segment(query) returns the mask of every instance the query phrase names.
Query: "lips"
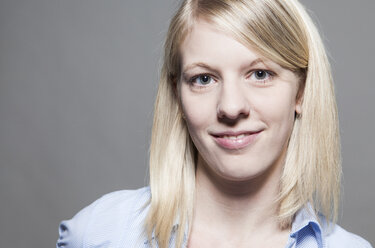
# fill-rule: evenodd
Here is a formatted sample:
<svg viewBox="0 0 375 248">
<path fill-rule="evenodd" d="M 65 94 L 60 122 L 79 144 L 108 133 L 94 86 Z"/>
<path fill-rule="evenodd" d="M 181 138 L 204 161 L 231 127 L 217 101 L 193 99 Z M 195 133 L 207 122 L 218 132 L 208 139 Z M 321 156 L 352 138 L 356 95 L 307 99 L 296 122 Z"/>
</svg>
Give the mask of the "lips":
<svg viewBox="0 0 375 248">
<path fill-rule="evenodd" d="M 227 131 L 228 132 L 213 133 L 211 134 L 218 145 L 223 148 L 231 150 L 236 150 L 244 148 L 254 143 L 256 138 L 262 132 L 260 131 L 241 131 L 237 132 Z"/>
</svg>

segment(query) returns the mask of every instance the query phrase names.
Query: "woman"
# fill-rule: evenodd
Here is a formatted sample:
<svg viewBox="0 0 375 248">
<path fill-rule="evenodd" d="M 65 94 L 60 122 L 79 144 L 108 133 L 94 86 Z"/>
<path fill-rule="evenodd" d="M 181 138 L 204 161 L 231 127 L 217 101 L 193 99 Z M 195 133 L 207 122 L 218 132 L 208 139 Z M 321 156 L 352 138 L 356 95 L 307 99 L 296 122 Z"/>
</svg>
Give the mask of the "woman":
<svg viewBox="0 0 375 248">
<path fill-rule="evenodd" d="M 337 113 L 329 64 L 318 32 L 304 9 L 297 0 L 185 0 L 171 22 L 165 46 L 164 62 L 155 107 L 150 157 L 150 187 L 132 191 L 121 191 L 108 194 L 81 211 L 71 220 L 62 222 L 57 247 L 300 247 L 372 247 L 366 241 L 334 224 L 337 214 L 341 173 Z"/>
</svg>

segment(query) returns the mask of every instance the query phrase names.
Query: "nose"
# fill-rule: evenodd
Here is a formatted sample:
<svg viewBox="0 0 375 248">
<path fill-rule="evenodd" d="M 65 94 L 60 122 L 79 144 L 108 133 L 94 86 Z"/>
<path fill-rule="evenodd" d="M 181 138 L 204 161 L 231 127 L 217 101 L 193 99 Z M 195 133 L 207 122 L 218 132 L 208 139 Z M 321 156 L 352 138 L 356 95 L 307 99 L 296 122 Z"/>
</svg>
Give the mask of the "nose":
<svg viewBox="0 0 375 248">
<path fill-rule="evenodd" d="M 235 82 L 222 83 L 221 93 L 218 100 L 217 109 L 217 115 L 219 119 L 224 120 L 228 120 L 232 122 L 237 120 L 241 118 L 244 118 L 248 116 L 250 112 L 250 105 L 244 91 L 239 83 Z"/>
</svg>

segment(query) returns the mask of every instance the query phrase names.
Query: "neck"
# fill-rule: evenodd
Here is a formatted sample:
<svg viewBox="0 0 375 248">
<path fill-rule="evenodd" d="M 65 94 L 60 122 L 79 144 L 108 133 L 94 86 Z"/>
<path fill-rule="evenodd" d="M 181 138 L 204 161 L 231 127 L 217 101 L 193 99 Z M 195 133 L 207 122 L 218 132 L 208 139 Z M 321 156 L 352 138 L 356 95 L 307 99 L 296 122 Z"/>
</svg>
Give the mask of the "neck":
<svg viewBox="0 0 375 248">
<path fill-rule="evenodd" d="M 279 229 L 277 219 L 277 206 L 275 202 L 279 192 L 279 184 L 281 173 L 281 166 L 273 166 L 267 171 L 256 177 L 247 180 L 237 181 L 223 179 L 215 176 L 204 163 L 203 159 L 199 157 L 196 174 L 196 198 L 194 220 L 198 224 L 205 225 L 206 222 L 217 227 L 223 227 L 236 232 L 245 230 L 247 233 L 252 230 L 257 230 L 258 233 L 262 228 L 273 232 Z"/>
</svg>

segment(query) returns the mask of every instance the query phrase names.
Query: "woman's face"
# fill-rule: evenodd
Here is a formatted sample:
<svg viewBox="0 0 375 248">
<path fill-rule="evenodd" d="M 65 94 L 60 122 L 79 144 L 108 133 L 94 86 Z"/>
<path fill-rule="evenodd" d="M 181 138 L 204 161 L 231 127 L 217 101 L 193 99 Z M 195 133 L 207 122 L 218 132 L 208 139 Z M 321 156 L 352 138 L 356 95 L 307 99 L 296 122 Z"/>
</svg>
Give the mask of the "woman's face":
<svg viewBox="0 0 375 248">
<path fill-rule="evenodd" d="M 282 165 L 288 142 L 294 122 L 295 111 L 300 112 L 300 105 L 296 101 L 299 79 L 294 73 L 263 57 L 226 34 L 218 30 L 212 25 L 203 21 L 197 21 L 192 31 L 187 37 L 180 48 L 182 59 L 182 70 L 178 91 L 190 136 L 198 150 L 202 164 L 208 168 L 211 173 L 218 177 L 233 181 L 250 180 L 262 174 L 274 165 Z"/>
</svg>

